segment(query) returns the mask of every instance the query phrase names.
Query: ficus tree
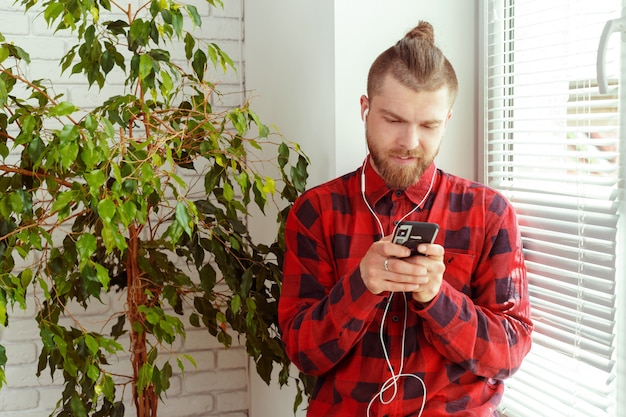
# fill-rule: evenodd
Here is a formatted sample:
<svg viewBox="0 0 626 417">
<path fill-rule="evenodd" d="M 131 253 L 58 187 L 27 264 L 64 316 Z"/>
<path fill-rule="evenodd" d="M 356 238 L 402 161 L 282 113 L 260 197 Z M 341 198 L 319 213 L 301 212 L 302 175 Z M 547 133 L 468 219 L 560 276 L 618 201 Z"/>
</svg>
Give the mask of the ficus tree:
<svg viewBox="0 0 626 417">
<path fill-rule="evenodd" d="M 120 384 L 107 370 L 108 358 L 127 349 L 130 353 L 129 376 L 137 417 L 156 417 L 158 401 L 166 394 L 175 365 L 182 368 L 194 358 L 159 358 L 160 349 L 185 336 L 186 323 L 204 328 L 228 348 L 234 335 L 243 335 L 247 353 L 253 358 L 259 375 L 268 383 L 276 365 L 280 385 L 287 383 L 290 369 L 277 331 L 277 301 L 280 293 L 283 246 L 281 232 L 288 209 L 306 184 L 308 160 L 296 143 L 286 141 L 263 124 L 248 102 L 225 111 L 211 106 L 220 89 L 207 78 L 207 68 L 235 72 L 233 60 L 216 44 L 193 35 L 203 21 L 196 7 L 173 0 L 15 0 L 26 11 L 36 6 L 40 18 L 56 33 L 62 33 L 76 42 L 58 62 L 67 77 L 85 77 L 90 88 L 99 90 L 104 98 L 90 109 L 80 108 L 55 91 L 49 80 L 28 78 L 29 52 L 0 34 L 0 325 L 9 326 L 14 307 L 26 308 L 27 297 L 34 297 L 42 346 L 37 373 L 47 372 L 65 382 L 54 416 L 123 416 L 125 407 L 119 396 Z M 125 306 L 110 317 L 105 331 L 90 329 L 66 311 L 69 304 L 77 303 L 87 310 L 110 291 L 125 292 Z M 258 212 L 276 215 L 277 236 L 269 242 L 255 242 L 249 228 L 251 206 Z M 124 93 L 106 96 L 112 73 L 124 74 Z M 5 348 L 0 345 L 0 386 L 6 383 L 4 369 L 7 360 Z M 296 407 L 306 387 L 298 377 Z M 123 346 L 119 337 L 128 332 L 131 346 Z M 223 7 L 221 0 L 204 0 L 213 7 Z M 175 61 L 173 51 L 182 51 L 184 59 Z"/>
</svg>

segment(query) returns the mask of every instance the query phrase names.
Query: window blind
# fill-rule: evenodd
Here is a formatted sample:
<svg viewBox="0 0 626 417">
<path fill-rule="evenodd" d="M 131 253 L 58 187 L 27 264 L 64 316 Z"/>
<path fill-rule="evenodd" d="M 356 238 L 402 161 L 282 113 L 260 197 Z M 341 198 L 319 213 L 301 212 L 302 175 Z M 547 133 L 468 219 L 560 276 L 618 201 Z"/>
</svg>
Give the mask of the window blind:
<svg viewBox="0 0 626 417">
<path fill-rule="evenodd" d="M 609 94 L 599 95 L 596 77 L 596 57 L 600 36 L 606 21 L 621 17 L 621 0 L 485 0 L 485 138 L 485 176 L 488 183 L 509 198 L 518 214 L 528 273 L 530 298 L 535 329 L 532 350 L 515 376 L 508 380 L 501 412 L 510 417 L 564 416 L 585 417 L 615 417 L 616 341 L 618 227 L 621 206 L 619 138 L 621 134 L 619 112 L 620 64 L 619 35 L 609 41 L 606 59 Z"/>
</svg>

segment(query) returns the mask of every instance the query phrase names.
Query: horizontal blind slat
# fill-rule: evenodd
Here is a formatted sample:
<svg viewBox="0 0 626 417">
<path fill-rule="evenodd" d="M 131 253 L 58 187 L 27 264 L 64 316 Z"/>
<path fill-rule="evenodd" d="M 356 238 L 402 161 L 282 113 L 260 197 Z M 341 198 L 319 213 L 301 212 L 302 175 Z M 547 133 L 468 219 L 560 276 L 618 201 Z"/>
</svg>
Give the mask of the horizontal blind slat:
<svg viewBox="0 0 626 417">
<path fill-rule="evenodd" d="M 599 96 L 595 76 L 595 58 L 598 39 L 605 22 L 622 14 L 619 0 L 580 1 L 576 0 L 527 0 L 501 1 L 489 0 L 488 33 L 486 37 L 485 138 L 486 177 L 489 185 L 499 190 L 510 200 L 518 214 L 527 269 L 532 312 L 536 327 L 533 348 L 516 375 L 505 381 L 507 387 L 501 409 L 509 417 L 559 416 L 566 417 L 608 417 L 614 402 L 614 368 L 616 304 L 615 296 L 616 228 L 619 218 L 621 184 L 619 178 L 619 71 L 620 60 L 615 41 L 607 49 L 606 67 L 612 94 Z"/>
</svg>

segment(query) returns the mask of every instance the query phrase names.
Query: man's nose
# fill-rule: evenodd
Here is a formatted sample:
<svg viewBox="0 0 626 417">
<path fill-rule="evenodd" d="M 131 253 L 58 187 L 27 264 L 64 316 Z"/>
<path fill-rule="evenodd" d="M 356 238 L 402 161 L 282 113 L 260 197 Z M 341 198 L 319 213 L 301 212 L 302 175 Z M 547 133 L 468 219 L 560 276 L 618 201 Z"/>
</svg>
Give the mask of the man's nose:
<svg viewBox="0 0 626 417">
<path fill-rule="evenodd" d="M 414 125 L 409 124 L 406 128 L 403 137 L 403 146 L 407 149 L 413 149 L 417 148 L 420 144 L 421 133 L 419 127 Z"/>
</svg>

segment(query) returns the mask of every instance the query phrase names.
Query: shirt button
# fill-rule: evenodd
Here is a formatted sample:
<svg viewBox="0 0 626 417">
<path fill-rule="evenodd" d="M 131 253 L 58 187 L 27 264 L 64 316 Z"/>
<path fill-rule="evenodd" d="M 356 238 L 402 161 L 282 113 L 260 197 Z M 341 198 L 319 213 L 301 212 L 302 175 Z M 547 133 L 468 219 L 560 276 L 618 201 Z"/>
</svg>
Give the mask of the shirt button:
<svg viewBox="0 0 626 417">
<path fill-rule="evenodd" d="M 399 322 L 399 320 L 400 320 L 398 316 L 394 315 L 393 317 L 392 315 L 392 321 L 395 322 Z"/>
<path fill-rule="evenodd" d="M 395 194 L 397 197 L 401 197 L 402 196 L 402 192 L 401 190 L 397 190 L 396 189 Z"/>
</svg>

